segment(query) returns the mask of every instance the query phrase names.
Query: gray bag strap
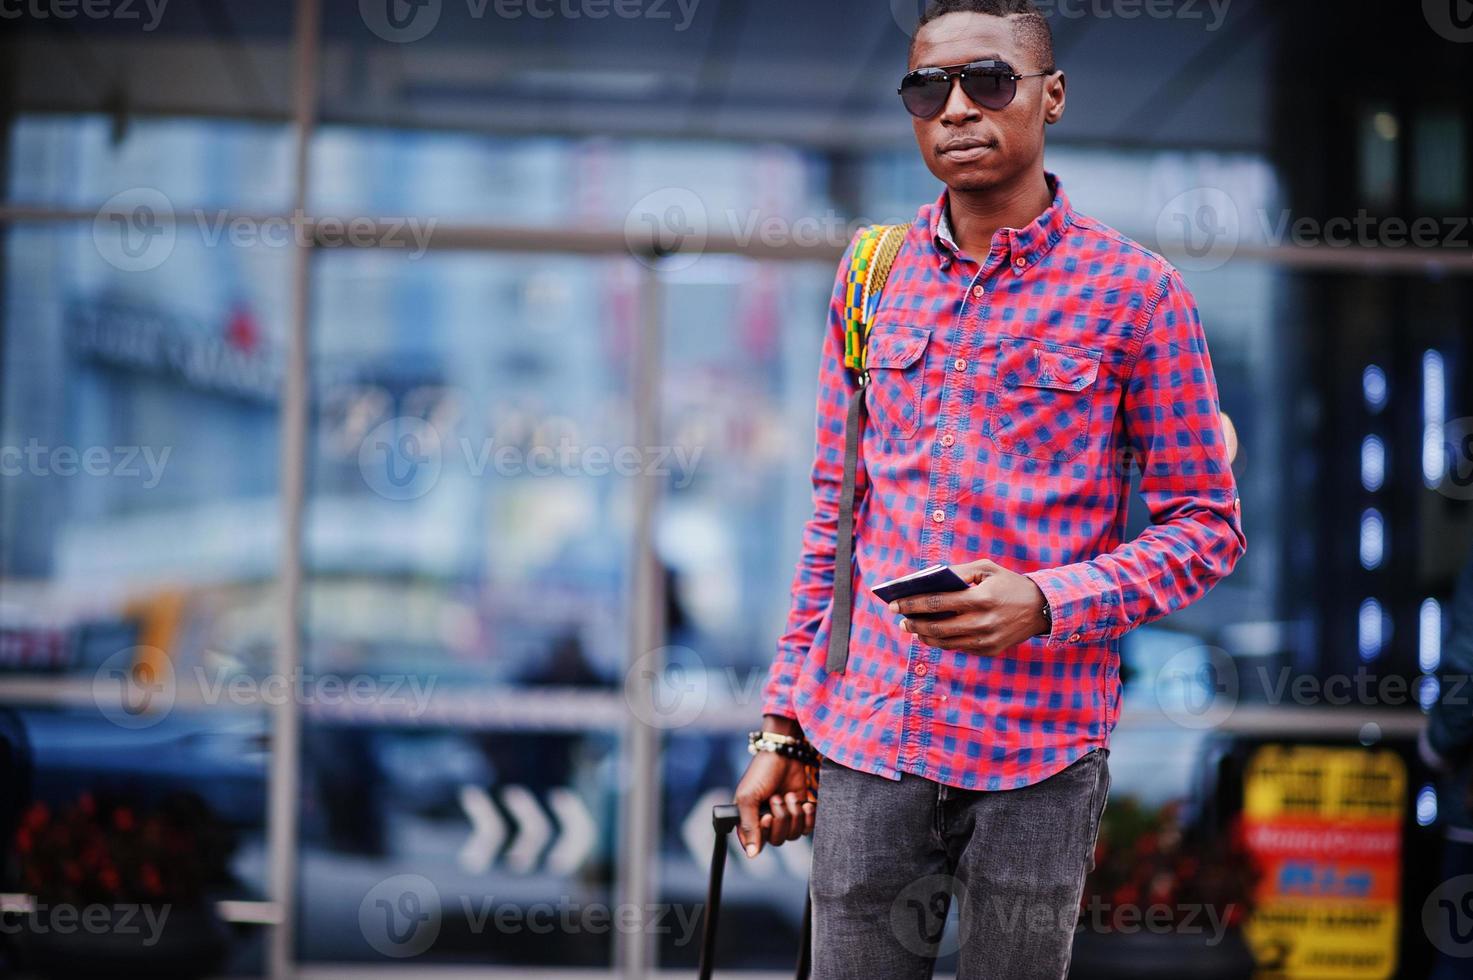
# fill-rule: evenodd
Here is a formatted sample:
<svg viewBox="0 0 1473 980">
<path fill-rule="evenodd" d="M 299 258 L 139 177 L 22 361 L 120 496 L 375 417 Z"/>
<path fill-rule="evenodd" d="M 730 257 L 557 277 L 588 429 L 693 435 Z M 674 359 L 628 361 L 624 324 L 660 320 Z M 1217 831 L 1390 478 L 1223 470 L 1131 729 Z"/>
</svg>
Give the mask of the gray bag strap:
<svg viewBox="0 0 1473 980">
<path fill-rule="evenodd" d="M 865 361 L 869 329 L 879 299 L 908 230 L 906 225 L 877 225 L 862 230 L 857 237 L 847 276 L 850 289 L 846 304 L 846 364 L 854 373 L 857 385 L 851 397 L 845 428 L 844 465 L 837 522 L 831 626 L 825 666 L 829 673 L 842 673 L 846 666 L 851 632 L 853 599 L 854 518 L 858 459 L 865 418 L 865 397 L 870 378 Z"/>
</svg>

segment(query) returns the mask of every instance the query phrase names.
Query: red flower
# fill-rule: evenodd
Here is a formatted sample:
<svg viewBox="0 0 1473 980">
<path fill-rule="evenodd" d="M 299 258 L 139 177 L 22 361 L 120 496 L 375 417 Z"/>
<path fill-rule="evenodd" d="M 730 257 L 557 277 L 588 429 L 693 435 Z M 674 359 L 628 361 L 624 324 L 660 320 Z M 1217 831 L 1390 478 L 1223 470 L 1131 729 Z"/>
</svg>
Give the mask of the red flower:
<svg viewBox="0 0 1473 980">
<path fill-rule="evenodd" d="M 134 816 L 130 809 L 124 807 L 120 807 L 113 813 L 114 823 L 115 827 L 119 830 L 125 832 L 131 831 L 135 826 L 135 821 Z"/>
<path fill-rule="evenodd" d="M 49 811 L 45 804 L 38 801 L 29 808 L 25 817 L 25 825 L 32 829 L 38 829 L 45 824 L 49 817 Z"/>
</svg>

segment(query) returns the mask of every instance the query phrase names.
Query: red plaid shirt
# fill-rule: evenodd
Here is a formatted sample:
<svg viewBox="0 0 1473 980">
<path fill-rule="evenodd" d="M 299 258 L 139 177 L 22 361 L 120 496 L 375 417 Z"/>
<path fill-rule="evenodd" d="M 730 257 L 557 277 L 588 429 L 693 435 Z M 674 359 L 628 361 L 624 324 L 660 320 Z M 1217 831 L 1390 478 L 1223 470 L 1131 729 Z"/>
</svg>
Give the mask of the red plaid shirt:
<svg viewBox="0 0 1473 980">
<path fill-rule="evenodd" d="M 898 779 L 903 771 L 960 788 L 1009 789 L 1041 781 L 1108 740 L 1119 711 L 1119 640 L 1124 633 L 1195 601 L 1232 569 L 1245 549 L 1236 484 L 1227 456 L 1213 371 L 1193 296 L 1166 260 L 1072 209 L 1060 183 L 1049 174 L 1056 193 L 1051 207 L 1027 228 L 998 230 L 986 256 L 963 255 L 947 231 L 947 193 L 918 211 L 874 318 L 867 356 L 871 376 L 859 474 L 851 644 L 845 672 L 829 675 L 824 665 L 830 621 L 846 409 L 855 381 L 842 365 L 846 252 L 832 294 L 820 371 L 813 481 L 814 514 L 806 524 L 787 625 L 763 691 L 763 712 L 795 718 L 820 752 L 845 766 Z M 929 647 L 907 632 L 867 586 L 938 562 L 958 564 L 984 557 L 1029 576 L 1048 598 L 1053 630 L 993 657 Z M 1138 466 L 1152 526 L 1124 543 L 1131 471 Z"/>
</svg>

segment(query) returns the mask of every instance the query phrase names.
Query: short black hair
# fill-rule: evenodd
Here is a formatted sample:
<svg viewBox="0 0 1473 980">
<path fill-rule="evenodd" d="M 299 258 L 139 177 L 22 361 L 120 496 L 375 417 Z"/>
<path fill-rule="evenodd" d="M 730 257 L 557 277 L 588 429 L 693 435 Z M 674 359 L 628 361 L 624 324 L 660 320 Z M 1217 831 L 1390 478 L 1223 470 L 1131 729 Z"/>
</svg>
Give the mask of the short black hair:
<svg viewBox="0 0 1473 980">
<path fill-rule="evenodd" d="M 1048 21 L 1032 0 L 931 0 L 917 22 L 916 33 L 928 23 L 948 14 L 962 12 L 977 13 L 1006 18 L 1016 16 L 1015 36 L 1040 62 L 1034 70 L 1055 71 L 1052 29 Z M 916 35 L 912 35 L 910 54 L 914 48 Z"/>
</svg>

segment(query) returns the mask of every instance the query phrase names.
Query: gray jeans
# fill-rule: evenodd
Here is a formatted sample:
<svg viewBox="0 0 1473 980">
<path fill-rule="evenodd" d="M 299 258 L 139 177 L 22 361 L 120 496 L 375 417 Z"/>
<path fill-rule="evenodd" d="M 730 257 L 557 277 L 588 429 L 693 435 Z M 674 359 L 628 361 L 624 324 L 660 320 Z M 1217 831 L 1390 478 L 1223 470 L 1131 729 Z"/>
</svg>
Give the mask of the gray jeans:
<svg viewBox="0 0 1473 980">
<path fill-rule="evenodd" d="M 1002 791 L 963 790 L 904 773 L 899 781 L 853 770 L 825 758 L 821 765 L 810 880 L 813 909 L 813 980 L 928 980 L 939 956 L 958 952 L 958 980 L 1047 978 L 1059 980 L 1067 974 L 1085 877 L 1092 868 L 1095 842 L 1109 788 L 1108 749 L 1095 749 L 1052 777 L 1025 788 Z M 944 933 L 949 914 L 957 920 L 951 934 Z"/>
</svg>

